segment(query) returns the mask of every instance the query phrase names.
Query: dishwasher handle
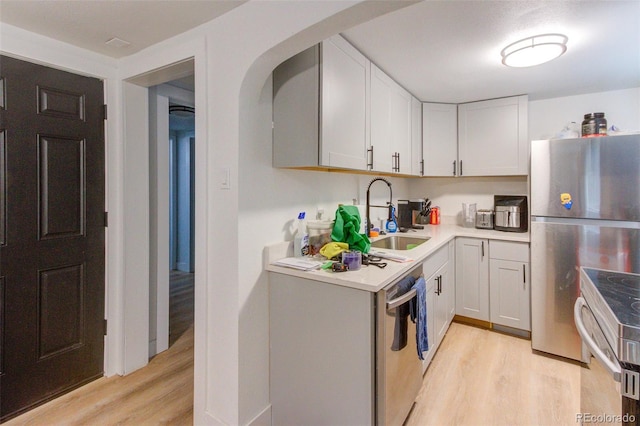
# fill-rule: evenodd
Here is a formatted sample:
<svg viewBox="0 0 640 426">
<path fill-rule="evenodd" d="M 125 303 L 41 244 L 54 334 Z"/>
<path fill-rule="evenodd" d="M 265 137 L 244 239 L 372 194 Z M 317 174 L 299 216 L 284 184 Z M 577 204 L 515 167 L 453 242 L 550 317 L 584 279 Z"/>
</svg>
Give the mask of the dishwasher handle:
<svg viewBox="0 0 640 426">
<path fill-rule="evenodd" d="M 597 345 L 590 335 L 586 328 L 582 319 L 582 308 L 587 305 L 584 298 L 580 296 L 576 300 L 574 307 L 574 321 L 578 332 L 583 342 L 587 347 L 589 351 L 605 368 L 612 376 L 615 381 L 619 383 L 621 380 L 621 370 L 620 366 L 609 359 Z"/>
<path fill-rule="evenodd" d="M 410 290 L 406 293 L 401 296 L 391 300 L 386 303 L 386 307 L 388 311 L 389 310 L 396 308 L 401 305 L 407 302 L 416 297 L 417 293 L 416 289 L 415 288 Z"/>
</svg>

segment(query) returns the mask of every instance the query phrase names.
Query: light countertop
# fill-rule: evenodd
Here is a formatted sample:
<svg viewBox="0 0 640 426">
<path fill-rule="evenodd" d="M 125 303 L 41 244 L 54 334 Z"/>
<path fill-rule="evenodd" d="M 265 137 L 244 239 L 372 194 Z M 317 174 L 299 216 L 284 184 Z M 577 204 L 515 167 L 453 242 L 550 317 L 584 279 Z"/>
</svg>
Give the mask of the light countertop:
<svg viewBox="0 0 640 426">
<path fill-rule="evenodd" d="M 429 240 L 410 250 L 393 250 L 374 248 L 372 250 L 399 254 L 413 259 L 413 261 L 402 263 L 386 260 L 387 265 L 384 269 L 374 266 L 362 266 L 360 270 L 336 273 L 329 270 L 302 271 L 270 264 L 270 262 L 291 255 L 289 242 L 277 244 L 266 248 L 265 269 L 270 272 L 288 275 L 372 292 L 376 292 L 403 276 L 421 263 L 451 240 L 457 237 L 465 237 L 496 240 L 529 243 L 529 233 L 520 233 L 470 228 L 454 225 L 442 224 L 444 225 L 425 225 L 424 229 L 395 234 L 410 237 L 429 236 Z M 382 236 L 371 239 L 374 241 L 387 236 Z"/>
</svg>

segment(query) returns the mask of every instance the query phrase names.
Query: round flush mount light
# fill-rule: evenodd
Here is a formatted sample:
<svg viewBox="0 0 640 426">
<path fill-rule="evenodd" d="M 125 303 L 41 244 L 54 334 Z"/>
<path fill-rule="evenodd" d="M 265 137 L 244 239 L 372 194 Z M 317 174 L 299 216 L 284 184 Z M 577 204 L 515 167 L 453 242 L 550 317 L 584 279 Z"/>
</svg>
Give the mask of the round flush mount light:
<svg viewBox="0 0 640 426">
<path fill-rule="evenodd" d="M 567 36 L 560 34 L 543 34 L 526 38 L 513 43 L 504 48 L 501 52 L 502 60 L 503 64 L 510 67 L 528 67 L 538 65 L 552 60 L 560 56 L 566 52 L 567 48 L 566 44 L 568 40 Z"/>
<path fill-rule="evenodd" d="M 169 114 L 174 115 L 180 117 L 191 117 L 195 114 L 195 109 L 192 107 L 180 105 L 170 105 L 169 108 Z"/>
</svg>

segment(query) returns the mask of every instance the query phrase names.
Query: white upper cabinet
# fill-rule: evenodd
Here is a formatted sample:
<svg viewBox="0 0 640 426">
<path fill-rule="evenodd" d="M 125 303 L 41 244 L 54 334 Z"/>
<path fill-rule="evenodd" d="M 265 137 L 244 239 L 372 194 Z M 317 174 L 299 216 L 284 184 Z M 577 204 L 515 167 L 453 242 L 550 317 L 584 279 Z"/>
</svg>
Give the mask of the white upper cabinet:
<svg viewBox="0 0 640 426">
<path fill-rule="evenodd" d="M 413 96 L 411 107 L 411 169 L 410 174 L 418 176 L 424 176 L 424 168 L 422 138 L 422 103 Z"/>
<path fill-rule="evenodd" d="M 371 143 L 373 162 L 373 170 L 379 172 L 411 174 L 411 126 L 412 96 L 375 65 L 371 63 Z"/>
<path fill-rule="evenodd" d="M 321 161 L 322 165 L 362 170 L 367 169 L 368 124 L 367 103 L 368 99 L 367 86 L 369 79 L 369 61 L 358 51 L 341 37 L 336 36 L 322 42 L 322 100 L 320 152 L 322 156 Z"/>
<path fill-rule="evenodd" d="M 459 175 L 466 176 L 528 175 L 528 130 L 527 125 L 528 95 L 505 98 L 462 104 L 458 105 L 458 139 Z"/>
<path fill-rule="evenodd" d="M 275 167 L 316 167 L 320 166 L 360 170 L 367 170 L 367 151 L 369 144 L 368 92 L 370 73 L 370 63 L 364 56 L 340 36 L 335 36 L 304 51 L 281 64 L 273 71 L 273 163 Z"/>
<path fill-rule="evenodd" d="M 423 103 L 422 108 L 423 112 L 422 117 L 423 135 L 422 156 L 424 160 L 424 176 L 453 176 L 457 175 L 458 145 L 458 138 L 457 105 L 453 104 Z"/>
</svg>

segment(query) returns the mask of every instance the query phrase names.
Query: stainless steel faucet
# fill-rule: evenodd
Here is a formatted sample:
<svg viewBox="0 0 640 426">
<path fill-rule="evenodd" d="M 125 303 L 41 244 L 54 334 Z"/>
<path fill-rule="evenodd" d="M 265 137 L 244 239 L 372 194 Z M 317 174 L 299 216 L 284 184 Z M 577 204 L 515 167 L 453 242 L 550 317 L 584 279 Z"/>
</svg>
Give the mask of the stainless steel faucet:
<svg viewBox="0 0 640 426">
<path fill-rule="evenodd" d="M 391 213 L 392 215 L 392 184 L 387 180 L 383 178 L 379 177 L 371 180 L 367 188 L 366 197 L 366 215 L 367 227 L 366 234 L 368 238 L 370 235 L 370 231 L 373 227 L 372 223 L 370 219 L 370 207 L 384 208 L 389 210 L 388 211 L 389 216 L 388 220 L 392 220 Z M 370 189 L 372 184 L 377 181 L 381 181 L 387 184 L 389 191 L 389 200 L 386 206 L 380 205 L 370 205 Z"/>
</svg>

